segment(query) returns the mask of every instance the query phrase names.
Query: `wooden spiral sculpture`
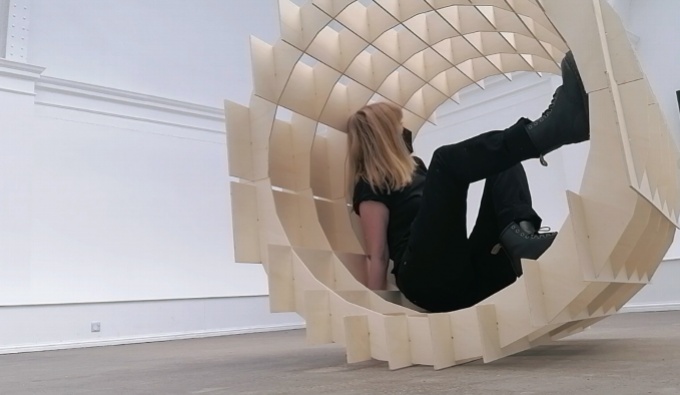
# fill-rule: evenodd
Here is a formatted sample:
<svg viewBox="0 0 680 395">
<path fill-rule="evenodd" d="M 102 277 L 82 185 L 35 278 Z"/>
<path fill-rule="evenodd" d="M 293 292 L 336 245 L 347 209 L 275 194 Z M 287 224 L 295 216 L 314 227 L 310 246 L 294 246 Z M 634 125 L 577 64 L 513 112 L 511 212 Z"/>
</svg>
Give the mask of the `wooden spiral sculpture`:
<svg viewBox="0 0 680 395">
<path fill-rule="evenodd" d="M 313 343 L 338 342 L 346 347 L 348 362 L 376 359 L 387 361 L 391 370 L 417 364 L 443 368 L 481 358 L 488 362 L 580 331 L 618 310 L 650 280 L 672 242 L 679 214 L 678 155 L 658 105 L 615 11 L 603 0 L 314 0 L 303 5 L 279 0 L 282 37 L 273 47 L 253 37 L 251 43 L 254 89 L 249 107 L 226 102 L 230 174 L 241 181 L 231 183 L 236 261 L 262 263 L 268 274 L 272 312 L 297 312 L 306 320 L 308 340 Z M 364 286 L 367 277 L 364 251 L 348 203 L 346 173 L 346 123 L 348 116 L 372 100 L 393 101 L 404 108 L 406 126 L 416 132 L 442 103 L 455 97 L 457 92 L 490 76 L 520 71 L 559 73 L 558 63 L 569 48 L 573 51 L 590 98 L 591 147 L 580 192 L 568 192 L 569 214 L 553 246 L 537 261 L 523 260 L 524 275 L 517 282 L 473 307 L 450 313 L 428 314 L 411 307 L 397 291 L 372 292 Z"/>
</svg>

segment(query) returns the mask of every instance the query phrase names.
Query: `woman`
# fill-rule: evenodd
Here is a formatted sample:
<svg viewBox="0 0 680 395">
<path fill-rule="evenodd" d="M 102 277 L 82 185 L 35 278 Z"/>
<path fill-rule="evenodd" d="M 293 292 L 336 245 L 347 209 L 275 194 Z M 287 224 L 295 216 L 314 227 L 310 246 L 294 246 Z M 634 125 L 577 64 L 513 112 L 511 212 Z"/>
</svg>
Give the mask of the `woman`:
<svg viewBox="0 0 680 395">
<path fill-rule="evenodd" d="M 369 262 L 368 287 L 376 290 L 385 288 L 388 262 L 392 258 L 398 287 L 411 302 L 431 312 L 453 311 L 471 306 L 511 284 L 521 273 L 521 258 L 537 259 L 552 243 L 557 233 L 538 234 L 541 220 L 533 209 L 526 176 L 520 162 L 530 158 L 537 158 L 565 144 L 577 143 L 589 139 L 587 97 L 573 57 L 570 51 L 561 63 L 563 85 L 556 90 L 552 103 L 539 119 L 533 122 L 524 118 L 505 130 L 488 132 L 456 144 L 439 147 L 434 154 L 428 171 L 419 159 L 410 156 L 409 131 L 403 128 L 401 108 L 387 103 L 377 103 L 365 106 L 350 118 L 348 124 L 350 161 L 355 179 L 352 208 L 360 216 Z M 469 184 L 483 179 L 487 179 L 476 224 L 468 239 L 466 225 L 466 201 Z"/>
</svg>

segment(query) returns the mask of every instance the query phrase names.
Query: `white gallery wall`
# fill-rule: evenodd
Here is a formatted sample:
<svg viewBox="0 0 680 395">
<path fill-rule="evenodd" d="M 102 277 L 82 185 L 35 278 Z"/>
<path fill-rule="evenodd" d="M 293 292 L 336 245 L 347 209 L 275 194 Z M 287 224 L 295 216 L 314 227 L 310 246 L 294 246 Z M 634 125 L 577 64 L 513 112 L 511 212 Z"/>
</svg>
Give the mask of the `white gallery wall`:
<svg viewBox="0 0 680 395">
<path fill-rule="evenodd" d="M 223 117 L 220 107 L 223 100 L 235 93 L 247 97 L 249 90 L 247 42 L 250 25 L 241 22 L 238 36 L 233 25 L 241 19 L 230 16 L 236 1 L 62 1 L 32 0 L 11 2 L 11 8 L 27 6 L 30 29 L 25 41 L 28 63 L 45 67 L 35 93 L 35 106 L 26 108 L 27 117 L 19 119 L 12 110 L 8 114 L 12 126 L 5 135 L 13 140 L 1 147 L 22 161 L 8 168 L 16 178 L 15 187 L 22 192 L 21 206 L 7 206 L 14 223 L 24 226 L 25 232 L 12 232 L 12 250 L 26 260 L 2 266 L 16 275 L 1 277 L 8 283 L 1 288 L 4 304 L 66 303 L 153 299 L 266 295 L 265 277 L 261 267 L 233 264 L 233 255 Z M 122 98 L 123 92 L 103 92 L 91 86 L 66 87 L 68 80 L 202 104 L 210 104 L 206 108 L 180 103 L 155 103 L 152 97 Z M 276 8 L 251 6 L 252 18 L 266 10 L 275 20 Z M 276 36 L 276 24 L 264 23 L 264 34 Z M 243 54 L 237 58 L 229 53 L 235 50 Z M 161 111 L 149 106 L 166 106 Z M 242 45 L 230 47 L 237 40 Z"/>
<path fill-rule="evenodd" d="M 266 276 L 260 266 L 234 263 L 227 164 L 222 105 L 224 98 L 247 104 L 251 88 L 249 38 L 251 34 L 272 43 L 278 36 L 277 0 L 0 0 L 8 10 L 5 60 L 0 66 L 0 353 L 99 344 L 109 344 L 299 327 L 302 321 L 295 314 L 268 314 Z M 462 93 L 462 105 L 449 104 L 439 109 L 437 125 L 427 125 L 416 140 L 416 152 L 427 159 L 434 148 L 487 130 L 507 127 L 520 116 L 537 117 L 546 106 L 559 79 L 519 73 L 510 84 L 500 77 L 488 81 L 486 92 L 475 89 Z M 680 36 L 675 16 L 680 15 L 680 2 L 673 0 L 614 1 L 623 16 L 675 135 L 680 137 L 680 121 L 674 92 L 680 88 L 680 43 L 666 38 Z M 547 225 L 558 228 L 566 216 L 565 189 L 577 190 L 588 144 L 551 153 L 547 169 L 532 161 L 526 163 L 536 207 Z M 680 245 L 676 242 L 651 285 L 630 303 L 629 309 L 665 309 L 680 306 L 680 293 L 672 285 L 680 279 Z M 481 185 L 474 185 L 470 194 L 471 219 L 477 207 Z M 90 332 L 92 322 L 101 322 L 101 332 Z"/>
<path fill-rule="evenodd" d="M 26 28 L 21 36 L 8 34 L 5 58 L 13 61 L 0 63 L 0 186 L 0 350 L 7 352 L 95 344 L 104 344 L 299 327 L 302 321 L 294 314 L 268 314 L 266 275 L 261 266 L 234 263 L 227 164 L 222 103 L 225 98 L 247 103 L 250 91 L 248 41 L 251 33 L 272 41 L 278 36 L 277 9 L 273 3 L 224 1 L 11 1 L 3 2 Z M 92 322 L 101 322 L 101 332 L 90 332 Z M 235 7 L 244 8 L 237 18 Z"/>
<path fill-rule="evenodd" d="M 28 59 L 30 63 L 47 67 L 44 75 L 56 77 L 221 108 L 225 98 L 242 103 L 248 103 L 251 90 L 249 44 L 250 34 L 272 44 L 279 36 L 277 1 L 269 0 L 57 0 L 30 0 L 30 25 Z"/>
</svg>

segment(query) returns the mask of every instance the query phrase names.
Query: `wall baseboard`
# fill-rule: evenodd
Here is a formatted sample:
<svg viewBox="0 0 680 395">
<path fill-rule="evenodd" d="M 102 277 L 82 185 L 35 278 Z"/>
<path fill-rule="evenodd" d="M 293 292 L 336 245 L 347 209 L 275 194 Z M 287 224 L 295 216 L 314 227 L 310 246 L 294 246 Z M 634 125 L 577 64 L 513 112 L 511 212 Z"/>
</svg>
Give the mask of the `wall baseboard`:
<svg viewBox="0 0 680 395">
<path fill-rule="evenodd" d="M 294 330 L 304 328 L 304 321 L 295 313 L 270 313 L 268 296 L 239 297 L 122 302 L 0 307 L 3 323 L 0 327 L 0 354 L 5 354 L 120 345 L 211 337 L 263 332 Z M 95 323 L 100 331 L 92 331 Z"/>
<path fill-rule="evenodd" d="M 680 303 L 660 303 L 656 304 L 632 304 L 624 306 L 620 311 L 622 313 L 630 313 L 653 312 L 676 311 L 680 311 Z"/>
<path fill-rule="evenodd" d="M 151 335 L 135 337 L 106 339 L 79 342 L 35 344 L 36 345 L 20 346 L 0 347 L 0 355 L 9 354 L 49 351 L 84 348 L 125 345 L 158 342 L 181 340 L 215 337 L 256 333 L 286 331 L 304 329 L 305 324 L 293 324 L 291 325 L 276 325 L 247 327 L 234 329 L 210 331 L 205 331 L 190 333 L 178 333 L 159 335 Z"/>
</svg>

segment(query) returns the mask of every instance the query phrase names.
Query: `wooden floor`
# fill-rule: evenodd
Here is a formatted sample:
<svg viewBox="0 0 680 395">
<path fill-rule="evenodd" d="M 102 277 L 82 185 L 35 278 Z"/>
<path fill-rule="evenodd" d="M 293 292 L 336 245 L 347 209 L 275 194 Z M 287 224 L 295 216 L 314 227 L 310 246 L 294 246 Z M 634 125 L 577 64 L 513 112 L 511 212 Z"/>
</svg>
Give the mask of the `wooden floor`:
<svg viewBox="0 0 680 395">
<path fill-rule="evenodd" d="M 344 348 L 336 346 L 311 347 L 305 345 L 303 331 L 281 332 L 121 346 L 9 355 L 0 355 L 0 395 L 103 394 L 130 395 L 209 394 L 450 394 L 680 394 L 680 312 L 624 314 L 612 317 L 585 332 L 552 345 L 536 348 L 490 364 L 477 362 L 436 372 L 429 367 L 413 367 L 393 372 L 389 371 L 385 363 L 375 361 L 353 365 L 345 364 Z"/>
</svg>

